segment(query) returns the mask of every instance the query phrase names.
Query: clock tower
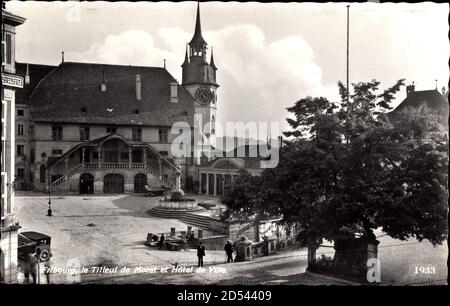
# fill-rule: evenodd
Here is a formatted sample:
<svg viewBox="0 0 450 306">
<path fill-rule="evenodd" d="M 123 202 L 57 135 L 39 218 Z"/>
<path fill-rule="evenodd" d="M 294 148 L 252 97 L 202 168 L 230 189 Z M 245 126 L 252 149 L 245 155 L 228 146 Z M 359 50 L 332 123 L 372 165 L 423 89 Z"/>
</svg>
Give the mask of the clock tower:
<svg viewBox="0 0 450 306">
<path fill-rule="evenodd" d="M 209 143 L 214 146 L 216 137 L 215 124 L 217 105 L 217 90 L 219 86 L 216 82 L 216 74 L 217 68 L 214 63 L 212 48 L 211 53 L 210 62 L 207 61 L 207 44 L 202 35 L 200 16 L 200 9 L 198 3 L 195 30 L 194 34 L 186 49 L 185 59 L 182 65 L 182 85 L 195 98 L 195 112 L 196 116 L 201 118 L 201 130 L 202 135 L 209 139 Z M 204 126 L 209 123 L 209 128 Z"/>
</svg>

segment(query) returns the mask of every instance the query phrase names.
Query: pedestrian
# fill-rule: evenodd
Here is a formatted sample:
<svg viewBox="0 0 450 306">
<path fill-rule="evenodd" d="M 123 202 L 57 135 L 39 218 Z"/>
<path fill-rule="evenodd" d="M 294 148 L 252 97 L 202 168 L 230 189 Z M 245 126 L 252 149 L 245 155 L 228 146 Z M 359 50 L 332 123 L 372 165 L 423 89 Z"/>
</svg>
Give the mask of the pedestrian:
<svg viewBox="0 0 450 306">
<path fill-rule="evenodd" d="M 31 275 L 33 282 L 33 284 L 36 284 L 36 275 L 37 277 L 36 271 L 38 262 L 38 258 L 36 257 L 36 253 L 31 253 L 31 252 L 27 254 L 26 259 L 25 267 L 24 271 L 24 275 L 27 283 L 31 282 L 30 281 L 29 279 L 30 275 Z"/>
<path fill-rule="evenodd" d="M 233 252 L 233 246 L 230 241 L 227 241 L 227 242 L 224 248 L 225 251 L 227 256 L 227 263 L 233 262 L 233 256 L 232 258 Z"/>
<path fill-rule="evenodd" d="M 205 255 L 205 248 L 202 243 L 203 242 L 199 242 L 199 244 L 197 248 L 198 263 L 198 267 L 203 267 L 203 258 Z"/>
<path fill-rule="evenodd" d="M 49 253 L 48 257 L 49 256 L 48 260 L 44 262 L 44 273 L 46 277 L 47 284 L 50 284 L 50 280 L 51 262 L 51 257 L 53 256 L 52 252 L 48 251 Z"/>
<path fill-rule="evenodd" d="M 165 236 L 163 232 L 160 237 L 160 244 L 159 249 L 161 249 L 163 247 L 165 239 Z"/>
</svg>

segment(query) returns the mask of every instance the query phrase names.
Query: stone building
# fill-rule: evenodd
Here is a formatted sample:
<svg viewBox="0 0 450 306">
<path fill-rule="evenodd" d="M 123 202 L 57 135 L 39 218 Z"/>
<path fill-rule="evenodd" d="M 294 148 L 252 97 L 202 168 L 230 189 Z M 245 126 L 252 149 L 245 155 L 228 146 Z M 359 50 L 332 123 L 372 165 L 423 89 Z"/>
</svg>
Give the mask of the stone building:
<svg viewBox="0 0 450 306">
<path fill-rule="evenodd" d="M 212 143 L 215 137 L 214 125 L 217 106 L 217 95 L 216 68 L 212 53 L 208 64 L 207 57 L 207 44 L 202 34 L 199 8 L 198 6 L 194 35 L 189 44 L 182 67 L 182 84 L 178 83 L 165 67 L 144 67 L 68 62 L 62 61 L 57 67 L 29 64 L 17 64 L 28 81 L 21 97 L 24 117 L 17 129 L 17 134 L 21 133 L 21 154 L 16 161 L 17 170 L 21 172 L 21 186 L 29 186 L 42 191 L 97 193 L 141 192 L 146 185 L 152 188 L 172 187 L 176 165 L 180 163 L 183 173 L 182 182 L 185 189 L 199 179 L 197 170 L 201 157 L 208 148 L 193 143 L 188 156 L 181 157 L 173 154 L 172 143 L 187 131 L 176 126 L 180 123 L 187 124 L 190 134 Z"/>
<path fill-rule="evenodd" d="M 225 190 L 225 186 L 231 183 L 235 178 L 243 173 L 247 173 L 253 175 L 261 175 L 263 168 L 260 162 L 269 159 L 268 151 L 264 153 L 259 147 L 270 150 L 270 146 L 262 145 L 262 146 L 246 144 L 240 146 L 236 145 L 234 149 L 228 152 L 222 152 L 221 156 L 214 157 L 210 160 L 203 163 L 198 169 L 198 193 L 201 194 L 216 196 L 222 196 Z"/>
<path fill-rule="evenodd" d="M 425 105 L 435 111 L 436 111 L 439 116 L 439 122 L 444 125 L 444 127 L 448 133 L 449 106 L 448 95 L 448 90 L 444 87 L 440 93 L 437 88 L 430 90 L 417 90 L 414 82 L 406 87 L 407 97 L 392 111 L 388 115 L 391 120 L 395 121 L 398 113 L 402 110 L 408 107 L 417 108 L 421 106 Z"/>
<path fill-rule="evenodd" d="M 1 140 L 2 144 L 1 159 L 1 213 L 0 246 L 0 273 L 1 283 L 13 283 L 17 282 L 17 254 L 18 240 L 17 236 L 19 227 L 18 223 L 15 219 L 14 192 L 16 186 L 15 177 L 15 155 L 16 151 L 15 134 L 15 91 L 23 87 L 23 78 L 17 75 L 15 67 L 15 28 L 25 22 L 24 18 L 6 11 L 3 4 L 2 11 L 2 64 L 1 68 L 2 84 L 2 129 Z"/>
<path fill-rule="evenodd" d="M 28 98 L 40 80 L 53 70 L 55 66 L 27 64 L 15 62 L 16 74 L 24 76 L 24 84 L 22 89 L 16 91 L 15 99 L 16 101 L 16 124 L 15 128 L 16 146 L 15 168 L 16 176 L 16 188 L 20 190 L 27 190 L 33 188 L 34 176 L 34 171 L 33 167 L 35 162 L 33 159 L 35 156 L 34 150 L 30 146 L 30 142 L 34 136 L 34 127 L 31 121 Z M 33 78 L 29 77 L 32 73 Z"/>
</svg>

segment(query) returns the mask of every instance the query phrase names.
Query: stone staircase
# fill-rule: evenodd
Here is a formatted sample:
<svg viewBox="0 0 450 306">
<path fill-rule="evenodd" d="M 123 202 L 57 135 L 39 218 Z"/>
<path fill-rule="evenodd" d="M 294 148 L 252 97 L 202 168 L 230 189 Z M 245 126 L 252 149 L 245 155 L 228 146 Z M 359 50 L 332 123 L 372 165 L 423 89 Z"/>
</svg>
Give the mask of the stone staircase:
<svg viewBox="0 0 450 306">
<path fill-rule="evenodd" d="M 73 175 L 79 172 L 82 168 L 82 164 L 79 164 L 65 172 L 62 176 L 50 184 L 50 192 L 54 192 L 57 187 L 63 184 L 69 180 Z"/>
</svg>

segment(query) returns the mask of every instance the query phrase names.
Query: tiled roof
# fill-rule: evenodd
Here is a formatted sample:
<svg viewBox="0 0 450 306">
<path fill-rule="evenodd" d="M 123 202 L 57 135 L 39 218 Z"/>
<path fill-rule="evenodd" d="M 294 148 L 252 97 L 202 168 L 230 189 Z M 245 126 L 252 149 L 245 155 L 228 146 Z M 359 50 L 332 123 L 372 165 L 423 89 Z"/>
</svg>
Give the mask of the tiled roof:
<svg viewBox="0 0 450 306">
<path fill-rule="evenodd" d="M 446 97 L 442 95 L 436 90 L 427 90 L 425 91 L 416 91 L 410 92 L 406 98 L 391 112 L 387 115 L 392 119 L 396 119 L 395 118 L 396 113 L 407 107 L 412 107 L 417 108 L 422 105 L 426 105 L 430 108 L 436 110 L 441 116 L 441 122 L 444 124 L 448 124 L 449 108 L 449 103 Z"/>
<path fill-rule="evenodd" d="M 25 78 L 27 67 L 28 64 L 28 72 L 30 76 L 30 84 L 24 84 L 23 88 L 15 91 L 15 98 L 17 104 L 28 104 L 28 100 L 33 91 L 36 87 L 41 79 L 42 79 L 53 70 L 57 67 L 55 66 L 44 65 L 36 64 L 29 64 L 16 62 L 15 65 L 16 70 L 16 74 L 21 76 Z"/>
<path fill-rule="evenodd" d="M 213 166 L 219 160 L 226 160 L 235 161 L 235 164 L 239 164 L 241 168 L 248 169 L 262 169 L 260 161 L 265 160 L 269 160 L 271 156 L 265 156 L 265 150 L 260 151 L 259 145 L 245 145 L 235 148 L 227 153 L 222 153 L 225 155 L 222 157 L 217 157 L 212 160 L 202 164 L 202 168 L 209 168 Z M 268 154 L 270 151 L 270 145 L 267 145 Z M 245 155 L 241 157 L 242 149 Z M 256 156 L 254 156 L 254 152 L 256 152 Z M 231 157 L 227 157 L 228 154 Z"/>
<path fill-rule="evenodd" d="M 178 103 L 171 103 L 170 95 L 171 91 L 170 86 L 176 81 L 170 73 L 163 68 L 79 63 L 66 62 L 61 64 L 42 80 L 30 98 L 31 116 L 34 121 L 103 124 L 171 126 L 174 122 L 181 121 L 187 122 L 193 127 L 194 107 L 194 100 L 187 90 L 178 85 Z M 141 101 L 136 98 L 136 77 L 139 73 L 141 81 Z M 100 90 L 104 78 L 106 86 L 106 91 Z"/>
</svg>

